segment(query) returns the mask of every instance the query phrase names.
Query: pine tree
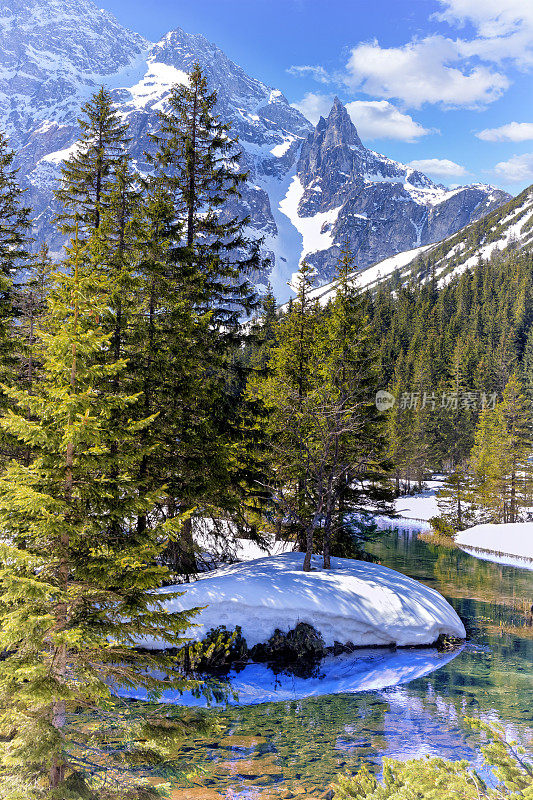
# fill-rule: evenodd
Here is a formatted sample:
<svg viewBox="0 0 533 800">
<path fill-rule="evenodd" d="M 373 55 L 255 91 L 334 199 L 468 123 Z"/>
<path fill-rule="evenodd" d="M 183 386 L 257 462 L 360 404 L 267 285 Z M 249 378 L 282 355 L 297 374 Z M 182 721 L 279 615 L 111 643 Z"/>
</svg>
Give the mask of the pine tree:
<svg viewBox="0 0 533 800">
<path fill-rule="evenodd" d="M 27 264 L 30 257 L 29 252 L 30 209 L 23 205 L 24 191 L 20 187 L 17 180 L 18 170 L 13 166 L 15 154 L 8 146 L 8 142 L 4 134 L 0 132 L 0 381 L 12 384 L 17 380 L 20 363 L 20 341 L 13 321 L 19 310 L 17 299 L 18 292 L 15 282 L 18 272 Z M 12 455 L 15 444 L 10 437 L 3 433 L 0 436 L 0 460 L 2 464 Z M 4 396 L 0 402 L 0 410 L 4 410 L 10 403 Z"/>
<path fill-rule="evenodd" d="M 111 94 L 102 86 L 82 108 L 82 115 L 78 120 L 81 133 L 70 156 L 62 163 L 60 184 L 55 193 L 57 200 L 62 204 L 62 209 L 57 218 L 63 233 L 73 233 L 77 222 L 81 236 L 87 238 L 100 224 L 104 201 L 104 196 L 114 178 L 115 170 L 123 157 L 128 141 L 128 125 L 122 121 L 118 111 L 114 109 Z"/>
<path fill-rule="evenodd" d="M 502 470 L 502 444 L 505 449 L 505 444 L 502 440 L 503 431 L 501 425 L 501 420 L 495 410 L 487 408 L 481 412 L 475 434 L 475 440 L 470 459 L 470 467 L 473 479 L 473 491 L 476 505 L 484 510 L 488 517 L 488 521 L 495 522 L 503 521 Z"/>
<path fill-rule="evenodd" d="M 165 188 L 171 196 L 176 217 L 180 222 L 179 237 L 172 250 L 172 258 L 179 266 L 182 288 L 201 313 L 210 313 L 210 325 L 220 334 L 223 329 L 227 338 L 238 331 L 241 313 L 249 313 L 256 305 L 255 294 L 246 276 L 262 267 L 258 241 L 250 239 L 245 233 L 249 219 L 231 215 L 228 202 L 239 197 L 239 188 L 248 176 L 239 169 L 240 154 L 236 139 L 230 136 L 230 128 L 214 113 L 218 95 L 214 92 L 209 93 L 207 82 L 199 66 L 195 64 L 186 85 L 174 85 L 168 99 L 168 110 L 160 113 L 160 129 L 152 138 L 158 149 L 155 155 L 148 157 L 154 168 L 152 183 Z"/>
<path fill-rule="evenodd" d="M 204 513 L 238 513 L 251 465 L 244 437 L 243 417 L 249 413 L 243 398 L 245 364 L 239 356 L 244 339 L 242 319 L 256 307 L 257 300 L 247 276 L 262 266 L 257 242 L 246 237 L 247 220 L 231 214 L 231 201 L 239 197 L 239 188 L 246 176 L 239 171 L 239 151 L 226 126 L 215 113 L 216 94 L 208 92 L 207 82 L 199 67 L 194 67 L 187 85 L 174 86 L 168 99 L 168 110 L 160 114 L 160 130 L 152 137 L 158 151 L 149 158 L 154 172 L 147 182 L 149 236 L 143 270 L 149 291 L 148 361 L 165 377 L 164 391 L 151 397 L 152 409 L 157 411 L 162 446 L 157 460 L 166 474 L 169 490 L 182 510 L 201 505 Z M 191 520 L 184 525 L 183 545 L 188 537 L 187 554 L 181 553 L 177 566 L 180 571 L 195 571 Z M 155 339 L 162 334 L 163 346 L 154 351 Z"/>
<path fill-rule="evenodd" d="M 517 376 L 513 374 L 505 387 L 502 401 L 493 408 L 486 408 L 480 416 L 470 462 L 475 479 L 475 495 L 477 502 L 486 512 L 494 522 L 515 522 L 519 520 L 522 508 L 530 504 L 533 474 L 529 460 L 533 447 L 532 419 L 529 404 L 522 392 Z"/>
<path fill-rule="evenodd" d="M 331 440 L 331 459 L 328 465 L 328 483 L 322 531 L 324 566 L 329 569 L 333 535 L 337 549 L 342 541 L 353 536 L 353 528 L 347 520 L 370 509 L 390 510 L 387 501 L 391 499 L 385 462 L 384 420 L 377 410 L 375 400 L 377 385 L 375 349 L 360 293 L 351 284 L 349 278 L 354 269 L 354 259 L 348 247 L 344 246 L 339 260 L 336 297 L 316 329 L 317 363 L 315 381 L 320 392 L 327 396 L 327 403 L 324 408 Z"/>
<path fill-rule="evenodd" d="M 510 378 L 505 388 L 502 401 L 497 407 L 497 412 L 501 421 L 501 426 L 505 434 L 504 464 L 503 465 L 506 489 L 507 501 L 505 512 L 505 520 L 512 523 L 519 520 L 521 507 L 528 504 L 531 496 L 533 473 L 529 460 L 533 452 L 533 429 L 531 407 L 523 393 L 517 375 L 513 374 Z"/>
<path fill-rule="evenodd" d="M 143 745 L 121 732 L 115 696 L 120 687 L 142 687 L 154 695 L 163 687 L 185 685 L 171 657 L 157 652 L 140 653 L 134 647 L 148 636 L 166 640 L 170 646 L 179 646 L 190 615 L 167 613 L 154 591 L 167 575 L 157 562 L 166 541 L 178 532 L 180 517 L 161 522 L 153 511 L 167 502 L 164 488 L 147 494 L 137 480 L 138 464 L 150 442 L 140 441 L 153 419 L 125 420 L 120 428 L 115 423 L 115 412 L 134 411 L 140 397 L 112 390 L 113 379 L 125 369 L 124 360 L 102 362 L 102 352 L 109 349 L 111 336 L 100 327 L 109 302 L 109 285 L 102 275 L 97 275 L 75 241 L 65 271 L 55 274 L 45 325 L 37 332 L 42 343 L 42 378 L 32 392 L 3 387 L 18 410 L 5 413 L 0 425 L 34 453 L 30 464 L 15 459 L 0 478 L 0 646 L 5 656 L 0 662 L 0 725 L 2 732 L 0 786 L 12 798 L 86 798 L 95 775 L 107 773 L 110 758 L 126 771 L 131 747 L 147 748 L 152 759 L 165 753 L 165 745 L 172 737 L 172 722 L 149 710 L 138 734 Z M 136 518 L 149 512 L 151 523 L 139 538 L 136 533 Z M 126 793 L 119 787 L 105 796 L 122 798 Z M 162 748 L 152 741 L 165 729 Z"/>
<path fill-rule="evenodd" d="M 358 294 L 349 286 L 348 274 L 352 259 L 345 253 L 340 268 L 339 290 L 335 302 L 324 313 L 310 297 L 311 268 L 303 262 L 298 275 L 298 294 L 288 314 L 280 319 L 267 373 L 250 382 L 248 391 L 262 400 L 267 410 L 266 426 L 270 451 L 272 482 L 269 489 L 279 522 L 287 534 L 296 533 L 301 550 L 306 551 L 302 569 L 309 570 L 314 547 L 321 541 L 325 568 L 329 568 L 333 533 L 338 546 L 347 535 L 347 516 L 384 501 L 388 494 L 383 483 L 383 456 L 385 445 L 374 401 L 376 389 L 368 327 Z"/>
<path fill-rule="evenodd" d="M 445 478 L 443 485 L 437 494 L 437 501 L 440 514 L 440 520 L 444 523 L 446 532 L 454 532 L 463 530 L 475 523 L 475 514 L 474 495 L 471 488 L 471 478 L 464 463 L 456 466 L 455 470 Z M 434 520 L 434 524 L 443 532 L 441 522 Z"/>
<path fill-rule="evenodd" d="M 286 315 L 281 317 L 276 328 L 276 345 L 271 351 L 266 373 L 252 374 L 248 379 L 247 396 L 264 404 L 266 417 L 264 425 L 267 438 L 267 446 L 276 488 L 269 486 L 270 495 L 275 499 L 276 529 L 285 528 L 285 535 L 295 537 L 300 550 L 306 552 L 307 563 L 311 557 L 314 532 L 319 520 L 314 511 L 307 482 L 310 477 L 307 467 L 309 454 L 308 445 L 312 412 L 309 406 L 309 396 L 316 364 L 315 334 L 318 315 L 316 303 L 309 298 L 312 285 L 312 268 L 304 261 L 300 266 L 296 281 L 297 296 Z"/>
<path fill-rule="evenodd" d="M 11 316 L 12 312 L 13 289 L 12 279 L 14 272 L 22 266 L 29 257 L 28 250 L 29 243 L 28 238 L 31 225 L 30 218 L 30 209 L 23 205 L 24 190 L 20 188 L 17 179 L 18 169 L 13 166 L 15 155 L 14 151 L 10 150 L 7 139 L 4 134 L 0 131 L 0 323 L 4 326 Z"/>
</svg>

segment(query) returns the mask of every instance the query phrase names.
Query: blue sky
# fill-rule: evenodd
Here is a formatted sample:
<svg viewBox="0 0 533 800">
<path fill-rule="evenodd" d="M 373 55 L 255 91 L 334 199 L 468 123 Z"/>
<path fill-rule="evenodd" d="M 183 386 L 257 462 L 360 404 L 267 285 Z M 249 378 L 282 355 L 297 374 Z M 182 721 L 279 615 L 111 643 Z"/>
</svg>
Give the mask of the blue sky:
<svg viewBox="0 0 533 800">
<path fill-rule="evenodd" d="M 201 33 L 220 47 L 250 74 L 280 90 L 313 121 L 328 111 L 335 93 L 345 102 L 365 144 L 389 156 L 414 165 L 445 185 L 477 182 L 492 183 L 515 194 L 533 181 L 533 0 L 316 0 L 99 0 L 124 24 L 156 42 L 166 31 L 179 26 L 191 33 Z"/>
</svg>

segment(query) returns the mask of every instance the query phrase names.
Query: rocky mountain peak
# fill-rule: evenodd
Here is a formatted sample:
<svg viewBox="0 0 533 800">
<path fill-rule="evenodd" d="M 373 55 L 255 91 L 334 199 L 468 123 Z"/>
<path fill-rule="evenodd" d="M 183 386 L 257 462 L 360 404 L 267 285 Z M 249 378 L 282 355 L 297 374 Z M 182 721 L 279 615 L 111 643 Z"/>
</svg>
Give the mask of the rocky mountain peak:
<svg viewBox="0 0 533 800">
<path fill-rule="evenodd" d="M 425 175 L 365 148 L 341 99 L 335 98 L 329 115 L 315 127 L 276 89 L 249 75 L 206 37 L 175 28 L 154 44 L 126 28 L 91 0 L 0 0 L 0 117 L 16 152 L 20 178 L 27 191 L 26 200 L 34 209 L 36 246 L 45 239 L 54 253 L 59 253 L 65 240 L 50 222 L 56 211 L 52 193 L 63 159 L 68 156 L 79 133 L 76 121 L 84 101 L 102 85 L 107 86 L 131 130 L 133 162 L 142 173 L 149 169 L 143 153 L 152 147 L 149 135 L 158 124 L 157 111 L 164 108 L 173 84 L 183 83 L 195 63 L 199 63 L 218 99 L 217 111 L 239 139 L 248 179 L 227 213 L 249 217 L 249 234 L 262 239 L 264 253 L 271 257 L 272 271 L 254 276 L 257 285 L 270 281 L 281 299 L 287 295 L 287 281 L 304 255 L 317 269 L 318 281 L 331 279 L 341 242 L 348 241 L 361 268 L 401 251 L 439 240 L 509 199 L 490 187 L 464 187 L 453 191 L 435 185 Z"/>
<path fill-rule="evenodd" d="M 325 146 L 337 146 L 344 145 L 364 148 L 356 129 L 346 108 L 340 99 L 336 96 L 326 122 L 324 142 Z"/>
</svg>

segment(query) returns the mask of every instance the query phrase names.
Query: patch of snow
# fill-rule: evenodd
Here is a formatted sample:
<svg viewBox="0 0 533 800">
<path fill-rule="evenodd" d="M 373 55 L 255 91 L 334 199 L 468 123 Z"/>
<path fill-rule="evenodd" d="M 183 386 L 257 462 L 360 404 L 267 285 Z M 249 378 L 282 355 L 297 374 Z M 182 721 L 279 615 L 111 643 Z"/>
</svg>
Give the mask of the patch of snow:
<svg viewBox="0 0 533 800">
<path fill-rule="evenodd" d="M 395 509 L 401 516 L 421 520 L 427 520 L 439 515 L 436 493 L 442 486 L 442 480 L 426 481 L 427 488 L 420 493 L 412 495 L 402 495 L 395 500 Z"/>
<path fill-rule="evenodd" d="M 312 216 L 304 217 L 299 215 L 298 207 L 305 191 L 298 176 L 294 176 L 286 194 L 279 204 L 279 210 L 285 214 L 302 237 L 302 249 L 300 262 L 309 254 L 328 249 L 333 245 L 334 241 L 332 230 L 342 206 L 323 212 L 319 212 Z"/>
<path fill-rule="evenodd" d="M 278 158 L 282 157 L 289 149 L 293 141 L 295 141 L 296 137 L 292 136 L 285 137 L 283 142 L 274 146 L 270 151 L 271 154 Z"/>
<path fill-rule="evenodd" d="M 77 141 L 75 143 L 64 149 L 57 151 L 51 153 L 44 156 L 40 161 L 53 164 L 58 165 L 67 159 L 76 152 L 78 145 Z"/>
<path fill-rule="evenodd" d="M 353 273 L 350 281 L 353 285 L 362 289 L 366 289 L 378 284 L 393 274 L 395 270 L 404 268 L 410 264 L 420 254 L 435 246 L 430 244 L 399 253 L 375 264 L 359 272 Z M 310 291 L 309 296 L 313 298 L 318 299 L 321 305 L 326 305 L 329 300 L 334 298 L 336 290 L 335 283 L 329 283 Z"/>
<path fill-rule="evenodd" d="M 415 186 L 407 182 L 403 186 L 417 204 L 433 207 L 447 201 L 455 195 L 464 190 L 465 186 L 454 189 L 446 189 L 436 185 L 425 187 Z"/>
<path fill-rule="evenodd" d="M 180 588 L 184 594 L 169 600 L 166 607 L 169 612 L 201 607 L 190 635 L 201 641 L 209 630 L 223 624 L 229 629 L 240 626 L 249 646 L 268 640 L 277 627 L 287 632 L 301 622 L 307 622 L 320 632 L 328 647 L 336 641 L 362 646 L 395 644 L 399 646 L 432 644 L 442 634 L 462 638 L 466 636 L 464 626 L 454 610 L 438 592 L 402 574 L 381 565 L 349 559 L 331 558 L 332 570 L 323 570 L 320 557 L 312 557 L 312 572 L 302 572 L 304 555 L 300 553 L 286 553 L 281 555 L 259 559 L 222 568 Z M 156 649 L 166 647 L 165 639 L 142 639 L 143 646 Z M 159 592 L 175 592 L 176 587 L 166 587 Z"/>
<path fill-rule="evenodd" d="M 481 524 L 457 533 L 455 537 L 456 543 L 463 547 L 483 551 L 490 551 L 494 554 L 516 556 L 520 558 L 533 560 L 533 523 L 508 523 L 506 524 Z"/>
<path fill-rule="evenodd" d="M 172 66 L 150 58 L 147 63 L 148 69 L 142 78 L 136 84 L 126 89 L 131 95 L 131 99 L 127 104 L 137 109 L 143 109 L 149 106 L 154 108 L 163 101 L 164 97 L 168 94 L 174 84 L 187 84 L 189 79 L 187 73 Z"/>
<path fill-rule="evenodd" d="M 529 570 L 533 571 L 533 559 L 494 553 L 484 550 L 462 546 L 461 549 L 469 555 L 481 560 L 486 561 L 504 566 L 510 566 L 516 568 Z"/>
<path fill-rule="evenodd" d="M 431 530 L 431 525 L 426 521 L 401 516 L 397 517 L 390 517 L 382 515 L 372 517 L 379 530 L 383 530 L 396 529 L 403 532 L 414 532 L 419 533 Z"/>
</svg>

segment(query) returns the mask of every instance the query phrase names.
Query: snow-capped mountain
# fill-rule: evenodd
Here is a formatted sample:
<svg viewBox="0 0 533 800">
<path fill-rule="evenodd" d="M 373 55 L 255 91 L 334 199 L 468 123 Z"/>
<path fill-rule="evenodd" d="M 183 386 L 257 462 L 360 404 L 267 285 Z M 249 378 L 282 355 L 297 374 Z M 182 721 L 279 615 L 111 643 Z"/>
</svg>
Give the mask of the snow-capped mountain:
<svg viewBox="0 0 533 800">
<path fill-rule="evenodd" d="M 353 271 L 350 282 L 362 289 L 374 289 L 379 283 L 389 280 L 394 275 L 403 283 L 413 277 L 426 280 L 434 275 L 440 286 L 475 266 L 479 261 L 505 255 L 512 250 L 530 248 L 533 244 L 533 185 L 510 201 L 441 242 L 418 247 L 391 256 L 362 271 Z M 335 296 L 336 282 L 330 282 L 312 290 L 311 295 L 324 305 Z"/>
<path fill-rule="evenodd" d="M 475 185 L 450 190 L 435 184 L 422 173 L 370 150 L 363 145 L 344 105 L 336 98 L 328 118 L 321 118 L 314 132 L 303 145 L 295 176 L 282 206 L 303 236 L 303 249 L 309 262 L 315 266 L 321 283 L 330 278 L 342 244 L 349 244 L 359 267 L 363 269 L 393 254 L 441 240 L 510 199 L 510 195 L 489 186 Z"/>
<path fill-rule="evenodd" d="M 78 136 L 76 120 L 83 102 L 102 84 L 112 89 L 116 103 L 131 126 L 132 154 L 141 173 L 146 170 L 144 151 L 151 149 L 148 134 L 157 124 L 157 111 L 162 108 L 172 85 L 183 80 L 195 62 L 199 62 L 218 98 L 218 111 L 238 135 L 249 179 L 231 212 L 250 216 L 250 234 L 263 238 L 263 250 L 272 257 L 271 272 L 254 277 L 259 285 L 270 280 L 281 299 L 289 293 L 286 284 L 304 256 L 317 267 L 317 281 L 329 280 L 340 244 L 348 240 L 361 268 L 395 253 L 442 239 L 506 201 L 510 196 L 486 186 L 464 187 L 451 191 L 433 184 L 427 177 L 364 147 L 343 105 L 337 99 L 327 120 L 321 119 L 316 128 L 278 92 L 247 74 L 206 38 L 175 29 L 155 44 L 122 27 L 114 17 L 88 0 L 0 0 L 0 107 L 3 124 L 17 153 L 21 181 L 29 188 L 25 201 L 35 209 L 36 240 L 48 239 L 53 251 L 59 252 L 64 241 L 51 224 L 55 211 L 52 191 L 62 162 Z"/>
</svg>

